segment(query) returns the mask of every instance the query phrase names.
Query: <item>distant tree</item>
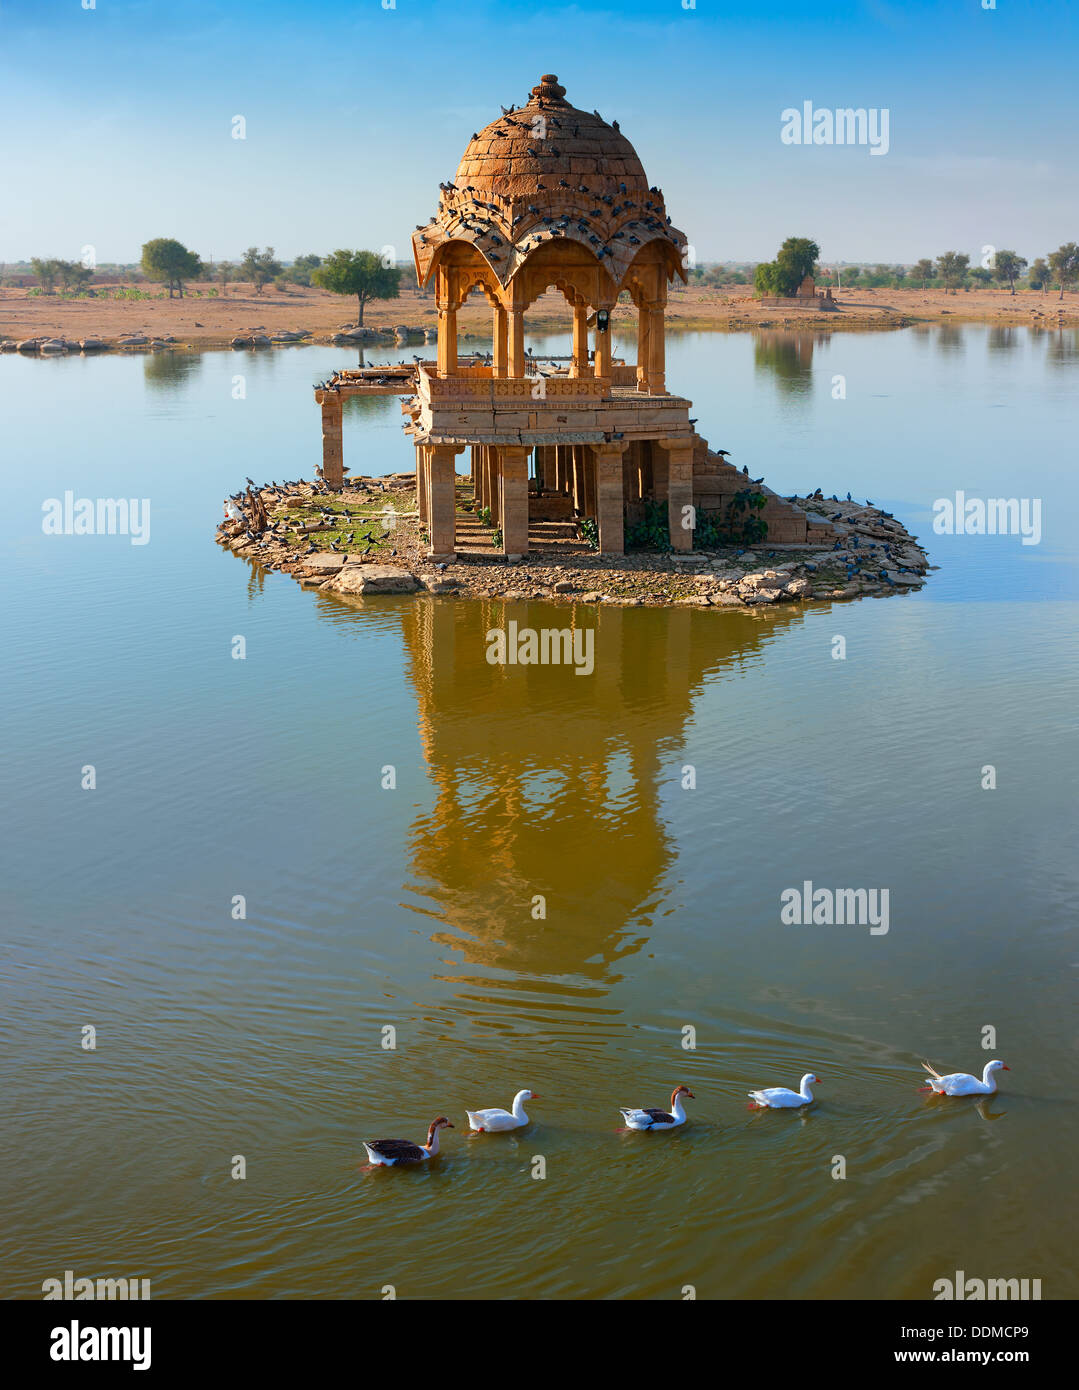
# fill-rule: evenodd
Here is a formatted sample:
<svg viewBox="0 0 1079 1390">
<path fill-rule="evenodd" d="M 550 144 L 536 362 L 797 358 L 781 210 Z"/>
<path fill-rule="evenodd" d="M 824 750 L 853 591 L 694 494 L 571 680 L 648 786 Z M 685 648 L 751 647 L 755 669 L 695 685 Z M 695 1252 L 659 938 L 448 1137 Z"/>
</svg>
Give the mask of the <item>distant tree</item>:
<svg viewBox="0 0 1079 1390">
<path fill-rule="evenodd" d="M 1015 295 L 1015 282 L 1020 277 L 1027 266 L 1027 260 L 1011 250 L 997 250 L 995 257 L 995 264 L 994 268 L 995 278 L 1003 284 L 1008 284 L 1012 295 Z"/>
<path fill-rule="evenodd" d="M 237 280 L 237 269 L 235 265 L 228 261 L 222 261 L 217 268 L 217 277 L 222 287 L 222 293 L 227 296 L 227 286 L 229 282 Z"/>
<path fill-rule="evenodd" d="M 198 255 L 190 251 L 174 238 L 158 238 L 145 243 L 142 248 L 141 265 L 143 272 L 148 280 L 167 284 L 170 300 L 176 290 L 183 299 L 185 281 L 195 279 L 200 273 L 202 264 Z"/>
<path fill-rule="evenodd" d="M 312 254 L 297 256 L 289 267 L 285 267 L 284 276 L 286 280 L 297 285 L 310 286 L 312 282 L 312 272 L 322 264 L 320 256 Z"/>
<path fill-rule="evenodd" d="M 820 252 L 817 244 L 809 238 L 787 238 L 781 247 L 774 262 L 762 263 L 756 267 L 754 282 L 756 291 L 762 295 L 789 297 L 794 295 L 805 277 L 815 272 Z"/>
<path fill-rule="evenodd" d="M 1057 250 L 1049 255 L 1049 264 L 1060 285 L 1060 292 L 1059 299 L 1063 299 L 1065 287 L 1079 278 L 1079 245 L 1073 242 L 1064 244 Z"/>
<path fill-rule="evenodd" d="M 265 251 L 260 252 L 257 247 L 251 246 L 245 252 L 240 267 L 240 276 L 251 282 L 257 294 L 261 294 L 266 284 L 273 280 L 282 270 L 281 264 L 275 257 L 273 247 L 267 247 Z"/>
<path fill-rule="evenodd" d="M 934 276 L 934 262 L 927 258 L 921 258 L 914 266 L 911 273 L 912 279 L 920 279 L 923 291 L 927 288 L 929 282 Z"/>
<path fill-rule="evenodd" d="M 895 265 L 892 269 L 892 285 L 897 288 L 902 287 L 907 279 L 907 268 L 903 265 Z"/>
<path fill-rule="evenodd" d="M 54 293 L 60 262 L 54 258 L 31 258 L 31 271 L 38 280 L 40 288 L 49 294 Z"/>
<path fill-rule="evenodd" d="M 79 262 L 71 262 L 58 260 L 54 262 L 56 269 L 56 282 L 62 290 L 79 290 L 93 278 L 93 270 L 83 265 Z"/>
<path fill-rule="evenodd" d="M 945 287 L 954 293 L 965 283 L 969 265 L 969 256 L 963 253 L 948 251 L 938 258 L 937 265 L 937 272 Z"/>
<path fill-rule="evenodd" d="M 988 268 L 979 266 L 971 269 L 968 276 L 983 288 L 988 288 L 994 278 L 993 271 Z"/>
<path fill-rule="evenodd" d="M 842 278 L 846 283 L 848 287 L 853 288 L 859 285 L 862 273 L 860 267 L 851 265 L 853 266 L 843 267 L 840 273 Z"/>
<path fill-rule="evenodd" d="M 1028 274 L 1028 283 L 1033 290 L 1046 290 L 1050 288 L 1051 274 L 1048 264 L 1044 258 L 1039 257 L 1031 264 Z"/>
<path fill-rule="evenodd" d="M 401 271 L 395 266 L 385 266 L 377 253 L 369 251 L 336 250 L 319 266 L 312 271 L 312 279 L 316 285 L 340 295 L 355 295 L 358 300 L 358 325 L 363 326 L 365 305 L 372 300 L 394 299 L 398 297 Z"/>
</svg>

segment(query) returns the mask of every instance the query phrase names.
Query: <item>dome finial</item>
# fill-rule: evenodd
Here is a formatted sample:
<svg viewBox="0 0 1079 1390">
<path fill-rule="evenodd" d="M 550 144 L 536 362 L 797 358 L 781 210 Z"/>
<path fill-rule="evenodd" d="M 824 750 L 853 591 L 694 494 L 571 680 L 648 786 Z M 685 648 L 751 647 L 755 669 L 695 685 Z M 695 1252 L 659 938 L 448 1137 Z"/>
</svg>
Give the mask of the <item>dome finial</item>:
<svg viewBox="0 0 1079 1390">
<path fill-rule="evenodd" d="M 548 74 L 542 76 L 538 85 L 531 90 L 531 97 L 551 101 L 560 101 L 565 97 L 566 89 L 560 85 L 556 75 Z"/>
</svg>

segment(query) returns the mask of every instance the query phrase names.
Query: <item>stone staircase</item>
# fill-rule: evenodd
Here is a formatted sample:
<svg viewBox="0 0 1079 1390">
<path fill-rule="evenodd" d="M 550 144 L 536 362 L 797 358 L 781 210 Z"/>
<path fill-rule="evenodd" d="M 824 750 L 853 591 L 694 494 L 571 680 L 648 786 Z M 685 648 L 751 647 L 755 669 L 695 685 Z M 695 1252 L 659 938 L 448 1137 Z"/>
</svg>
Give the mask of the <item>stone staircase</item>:
<svg viewBox="0 0 1079 1390">
<path fill-rule="evenodd" d="M 727 513 L 734 495 L 754 486 L 748 477 L 709 448 L 706 439 L 694 434 L 693 499 L 698 511 Z M 832 543 L 836 534 L 830 523 L 810 514 L 781 497 L 768 487 L 760 484 L 757 489 L 769 499 L 760 514 L 768 525 L 766 543 L 779 545 Z"/>
</svg>

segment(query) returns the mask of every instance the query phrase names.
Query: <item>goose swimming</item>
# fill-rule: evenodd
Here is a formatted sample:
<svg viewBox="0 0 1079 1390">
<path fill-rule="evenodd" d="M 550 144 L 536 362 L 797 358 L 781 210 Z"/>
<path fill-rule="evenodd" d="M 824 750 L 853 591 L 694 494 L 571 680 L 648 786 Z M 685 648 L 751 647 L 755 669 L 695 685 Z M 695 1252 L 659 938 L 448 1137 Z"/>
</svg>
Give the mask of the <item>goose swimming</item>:
<svg viewBox="0 0 1079 1390">
<path fill-rule="evenodd" d="M 750 1108 L 795 1108 L 813 1103 L 814 1097 L 810 1089 L 812 1085 L 820 1084 L 820 1079 L 812 1073 L 807 1073 L 802 1078 L 797 1092 L 781 1087 L 765 1088 L 748 1093 L 752 1103 Z"/>
<path fill-rule="evenodd" d="M 423 1145 L 397 1139 L 362 1141 L 372 1165 L 388 1166 L 417 1163 L 436 1157 L 439 1152 L 439 1132 L 442 1127 L 454 1128 L 447 1117 L 437 1117 L 429 1126 L 427 1143 Z"/>
<path fill-rule="evenodd" d="M 680 1085 L 672 1092 L 669 1112 L 656 1108 L 619 1108 L 629 1129 L 642 1131 L 649 1130 L 667 1130 L 684 1124 L 687 1117 L 682 1105 L 682 1098 L 695 1099 L 694 1095 L 685 1085 Z"/>
<path fill-rule="evenodd" d="M 957 1096 L 994 1094 L 997 1090 L 995 1071 L 1011 1069 L 1002 1062 L 994 1059 L 985 1064 L 981 1081 L 976 1076 L 966 1073 L 940 1074 L 927 1062 L 921 1063 L 930 1076 L 929 1084 L 918 1089 L 940 1095 Z"/>
<path fill-rule="evenodd" d="M 515 1095 L 511 1110 L 492 1108 L 467 1112 L 471 1130 L 478 1133 L 487 1132 L 501 1132 L 525 1126 L 529 1123 L 529 1117 L 524 1110 L 524 1102 L 540 1099 L 537 1094 L 527 1089 L 522 1089 Z"/>
</svg>

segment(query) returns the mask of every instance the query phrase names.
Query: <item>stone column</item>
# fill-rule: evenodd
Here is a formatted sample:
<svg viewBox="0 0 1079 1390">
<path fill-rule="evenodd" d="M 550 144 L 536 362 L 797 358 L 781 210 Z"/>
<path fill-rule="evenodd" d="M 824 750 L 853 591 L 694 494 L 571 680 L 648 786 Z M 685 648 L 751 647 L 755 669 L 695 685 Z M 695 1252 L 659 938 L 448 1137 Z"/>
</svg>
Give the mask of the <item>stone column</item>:
<svg viewBox="0 0 1079 1390">
<path fill-rule="evenodd" d="M 452 557 L 455 549 L 455 458 L 461 446 L 429 445 L 429 510 L 428 529 L 430 537 L 429 556 Z"/>
<path fill-rule="evenodd" d="M 693 530 L 683 526 L 683 509 L 693 506 L 693 445 L 688 439 L 672 439 L 665 442 L 668 460 L 668 485 L 667 489 L 670 539 L 674 550 L 683 552 L 691 550 L 693 545 Z"/>
<path fill-rule="evenodd" d="M 528 448 L 514 446 L 499 448 L 502 489 L 502 516 L 503 548 L 506 555 L 524 555 L 528 553 Z"/>
<path fill-rule="evenodd" d="M 611 377 L 611 334 L 609 326 L 607 331 L 602 333 L 597 329 L 595 335 L 595 377 Z M 605 305 L 598 307 L 611 311 L 612 306 Z"/>
<path fill-rule="evenodd" d="M 507 374 L 507 317 L 506 310 L 500 305 L 493 309 L 493 364 L 492 373 L 495 378 L 504 378 Z"/>
<path fill-rule="evenodd" d="M 585 485 L 585 502 L 584 511 L 587 516 L 595 519 L 597 514 L 596 465 L 593 451 L 587 446 L 582 446 L 582 450 Z"/>
<path fill-rule="evenodd" d="M 573 465 L 573 489 L 574 509 L 584 515 L 586 511 L 584 454 L 586 445 L 573 445 L 572 449 Z"/>
<path fill-rule="evenodd" d="M 637 363 L 637 391 L 646 393 L 649 389 L 650 341 L 652 322 L 650 312 L 642 303 L 638 308 Z"/>
<path fill-rule="evenodd" d="M 570 377 L 579 378 L 590 375 L 588 356 L 587 306 L 574 306 L 573 315 L 573 344 L 572 348 L 573 360 L 570 372 Z"/>
<path fill-rule="evenodd" d="M 665 382 L 665 330 L 664 307 L 661 303 L 651 305 L 648 310 L 649 327 L 648 342 L 648 382 L 650 393 L 654 395 L 666 395 Z"/>
<path fill-rule="evenodd" d="M 599 531 L 600 552 L 608 554 L 624 554 L 623 445 L 614 443 L 593 446 L 596 468 L 597 507 L 596 514 Z"/>
<path fill-rule="evenodd" d="M 324 391 L 322 395 L 322 472 L 325 483 L 331 490 L 340 490 L 343 485 L 343 455 L 342 422 L 343 401 L 339 391 Z"/>
<path fill-rule="evenodd" d="M 421 525 L 425 525 L 428 518 L 428 491 L 426 457 L 426 446 L 417 443 L 416 448 L 417 496 L 417 508 Z"/>
<path fill-rule="evenodd" d="M 514 378 L 523 378 L 525 374 L 524 329 L 524 307 L 512 306 L 507 312 L 507 374 Z"/>
<path fill-rule="evenodd" d="M 447 377 L 456 375 L 457 367 L 457 338 L 456 305 L 452 303 L 439 304 L 437 356 L 438 376 Z"/>
</svg>

